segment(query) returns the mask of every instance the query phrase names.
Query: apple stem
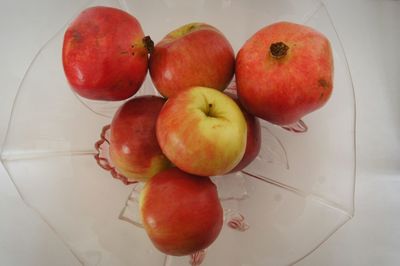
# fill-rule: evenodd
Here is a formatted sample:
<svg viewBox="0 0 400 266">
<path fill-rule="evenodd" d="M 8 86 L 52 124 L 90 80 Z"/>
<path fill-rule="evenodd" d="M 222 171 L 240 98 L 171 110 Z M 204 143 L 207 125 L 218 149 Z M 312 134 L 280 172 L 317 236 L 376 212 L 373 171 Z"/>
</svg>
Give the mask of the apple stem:
<svg viewBox="0 0 400 266">
<path fill-rule="evenodd" d="M 270 46 L 270 52 L 273 57 L 278 59 L 283 57 L 286 56 L 287 52 L 289 49 L 289 48 L 285 43 L 281 42 L 275 42 L 277 43 L 272 43 Z"/>
<path fill-rule="evenodd" d="M 212 103 L 208 104 L 208 109 L 206 115 L 208 116 L 212 116 L 211 113 L 211 108 L 214 106 L 211 104 Z"/>
<path fill-rule="evenodd" d="M 154 50 L 154 43 L 150 37 L 151 36 L 145 36 L 142 40 L 144 46 L 147 50 L 150 55 Z"/>
</svg>

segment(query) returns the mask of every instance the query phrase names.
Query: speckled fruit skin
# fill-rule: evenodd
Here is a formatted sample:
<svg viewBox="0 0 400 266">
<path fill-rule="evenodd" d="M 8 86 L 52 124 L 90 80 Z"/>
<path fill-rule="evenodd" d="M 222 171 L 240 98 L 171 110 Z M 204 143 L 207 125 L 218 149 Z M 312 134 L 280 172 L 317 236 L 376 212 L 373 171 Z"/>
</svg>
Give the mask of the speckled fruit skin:
<svg viewBox="0 0 400 266">
<path fill-rule="evenodd" d="M 229 42 L 219 30 L 212 26 L 204 23 L 190 23 L 179 28 L 166 35 L 155 47 L 153 52 L 150 57 L 149 69 L 152 80 L 158 91 L 165 97 L 171 97 L 182 91 L 194 86 L 201 86 L 213 88 L 221 91 L 224 90 L 231 80 L 234 74 L 234 65 L 235 63 L 234 52 Z"/>
<path fill-rule="evenodd" d="M 131 181 L 145 181 L 157 173 L 171 166 L 169 161 L 163 154 L 157 142 L 155 127 L 157 118 L 160 111 L 166 100 L 156 96 L 140 96 L 132 99 L 123 104 L 117 111 L 113 118 L 111 125 L 110 148 L 110 156 L 113 163 L 120 173 L 127 177 Z"/>
<path fill-rule="evenodd" d="M 328 39 L 320 33 L 306 26 L 287 22 L 279 22 L 263 28 L 253 35 L 243 46 L 238 53 L 236 61 L 236 80 L 239 99 L 245 108 L 251 113 L 274 124 L 285 125 L 295 123 L 307 114 L 323 106 L 328 100 L 332 92 L 333 80 L 333 61 L 331 47 Z M 288 47 L 287 54 L 279 58 L 273 56 L 270 51 L 271 44 L 282 42 Z"/>
<path fill-rule="evenodd" d="M 140 208 L 143 224 L 146 231 L 151 240 L 160 251 L 166 254 L 177 256 L 188 255 L 200 250 L 207 248 L 218 236 L 222 228 L 223 220 L 223 211 L 219 201 L 216 187 L 209 178 L 202 177 L 188 174 L 176 168 L 170 168 L 152 177 L 146 184 L 141 194 L 140 201 Z"/>
<path fill-rule="evenodd" d="M 65 32 L 62 51 L 62 59 L 65 74 L 70 85 L 75 92 L 81 96 L 89 99 L 114 101 L 127 99 L 136 93 L 142 84 L 146 75 L 148 67 L 148 52 L 143 42 L 144 34 L 140 25 L 136 18 L 121 10 L 113 8 L 97 6 L 86 9 L 80 13 L 76 19 L 71 23 Z"/>
</svg>

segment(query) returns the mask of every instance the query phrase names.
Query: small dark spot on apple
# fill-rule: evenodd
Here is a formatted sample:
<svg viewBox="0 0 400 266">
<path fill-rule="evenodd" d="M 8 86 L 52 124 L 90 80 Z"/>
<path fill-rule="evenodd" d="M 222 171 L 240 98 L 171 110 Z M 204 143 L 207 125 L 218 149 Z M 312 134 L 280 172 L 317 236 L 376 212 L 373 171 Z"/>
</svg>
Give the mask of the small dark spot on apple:
<svg viewBox="0 0 400 266">
<path fill-rule="evenodd" d="M 133 56 L 136 54 L 133 52 L 130 54 Z"/>
<path fill-rule="evenodd" d="M 209 108 L 213 107 L 212 106 L 211 102 L 209 105 Z"/>
<path fill-rule="evenodd" d="M 323 98 L 324 94 L 325 93 L 320 93 L 320 95 L 319 99 L 321 100 Z"/>
<path fill-rule="evenodd" d="M 77 42 L 83 41 L 82 40 L 82 36 L 80 32 L 76 30 L 73 30 L 72 35 L 73 39 Z"/>
<path fill-rule="evenodd" d="M 187 31 L 189 32 L 193 30 L 195 27 L 195 25 L 190 25 Z"/>
<path fill-rule="evenodd" d="M 319 85 L 323 87 L 325 89 L 327 89 L 329 86 L 328 82 L 324 79 L 319 79 L 318 81 Z"/>
</svg>

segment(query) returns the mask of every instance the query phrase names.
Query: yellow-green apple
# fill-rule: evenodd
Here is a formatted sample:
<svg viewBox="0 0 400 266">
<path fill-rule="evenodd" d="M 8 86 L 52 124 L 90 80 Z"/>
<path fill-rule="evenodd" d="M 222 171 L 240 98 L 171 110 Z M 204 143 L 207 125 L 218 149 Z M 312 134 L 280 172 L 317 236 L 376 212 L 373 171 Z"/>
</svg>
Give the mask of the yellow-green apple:
<svg viewBox="0 0 400 266">
<path fill-rule="evenodd" d="M 194 86 L 202 86 L 214 88 L 223 91 L 233 77 L 234 71 L 234 52 L 232 47 L 229 42 L 221 32 L 213 26 L 203 23 L 189 23 L 169 33 L 155 46 L 153 51 L 150 56 L 149 68 L 151 77 L 155 86 L 162 95 L 166 97 L 170 97 L 184 90 Z"/>
<path fill-rule="evenodd" d="M 119 108 L 114 116 L 111 124 L 110 147 L 110 157 L 117 170 L 131 181 L 144 181 L 160 171 L 170 167 L 170 162 L 163 154 L 157 142 L 155 128 L 158 115 L 165 101 L 163 98 L 155 96 L 140 96 L 132 99 L 126 102 Z"/>
<path fill-rule="evenodd" d="M 231 173 L 239 171 L 243 169 L 247 166 L 256 158 L 260 151 L 262 138 L 261 135 L 261 128 L 259 119 L 253 115 L 246 111 L 239 101 L 236 95 L 232 93 L 226 92 L 226 94 L 230 96 L 237 103 L 241 110 L 245 118 L 247 126 L 247 136 L 246 147 L 245 152 L 242 159 L 239 163 L 234 169 L 230 171 Z"/>
<path fill-rule="evenodd" d="M 309 113 L 323 106 L 328 100 L 332 92 L 333 80 L 333 60 L 330 42 L 324 35 L 309 27 L 288 22 L 279 22 L 263 28 L 253 35 L 241 48 L 236 59 L 236 80 L 239 99 L 245 108 L 251 113 L 270 122 L 280 125 L 288 125 L 296 122 Z"/>
<path fill-rule="evenodd" d="M 157 119 L 156 132 L 159 144 L 163 152 L 172 163 L 182 170 L 192 174 L 204 176 L 209 176 L 225 174 L 234 168 L 241 160 L 246 149 L 247 128 L 245 118 L 239 107 L 232 98 L 215 89 L 203 87 L 194 87 L 180 93 L 173 97 L 169 98 L 163 107 Z"/>
<path fill-rule="evenodd" d="M 149 37 L 145 37 L 140 24 L 135 17 L 119 9 L 108 7 L 97 6 L 85 9 L 74 19 L 65 32 L 62 51 L 62 59 L 65 74 L 70 85 L 75 92 L 83 97 L 96 100 L 121 100 L 129 98 L 136 93 L 142 84 L 146 75 L 148 67 L 148 50 L 153 48 L 153 44 Z"/>
<path fill-rule="evenodd" d="M 177 256 L 188 255 L 208 247 L 218 236 L 221 230 L 223 221 L 223 213 L 221 205 L 219 201 L 216 187 L 208 177 L 202 177 L 186 173 L 176 168 L 170 168 L 157 174 L 147 181 L 144 188 L 141 193 L 139 203 L 142 220 L 145 229 L 149 237 L 156 247 L 164 253 Z"/>
</svg>

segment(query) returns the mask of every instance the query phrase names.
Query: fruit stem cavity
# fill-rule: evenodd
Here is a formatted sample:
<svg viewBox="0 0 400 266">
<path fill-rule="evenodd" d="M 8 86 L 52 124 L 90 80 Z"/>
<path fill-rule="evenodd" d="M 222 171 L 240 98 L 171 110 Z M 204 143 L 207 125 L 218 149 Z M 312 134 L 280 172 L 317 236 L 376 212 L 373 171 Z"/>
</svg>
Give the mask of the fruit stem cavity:
<svg viewBox="0 0 400 266">
<path fill-rule="evenodd" d="M 150 55 L 154 50 L 154 43 L 150 37 L 151 36 L 145 36 L 142 40 L 144 46 L 147 50 Z"/>
<path fill-rule="evenodd" d="M 287 52 L 289 49 L 289 48 L 285 43 L 281 42 L 275 42 L 277 43 L 272 43 L 270 46 L 270 52 L 272 56 L 273 57 L 278 59 L 283 57 L 286 56 Z"/>
</svg>

